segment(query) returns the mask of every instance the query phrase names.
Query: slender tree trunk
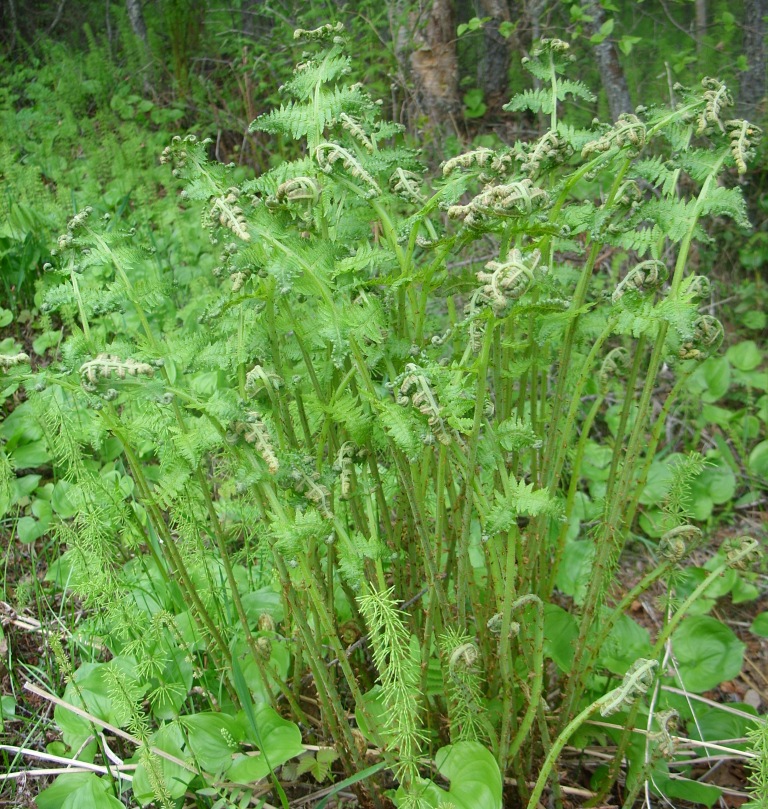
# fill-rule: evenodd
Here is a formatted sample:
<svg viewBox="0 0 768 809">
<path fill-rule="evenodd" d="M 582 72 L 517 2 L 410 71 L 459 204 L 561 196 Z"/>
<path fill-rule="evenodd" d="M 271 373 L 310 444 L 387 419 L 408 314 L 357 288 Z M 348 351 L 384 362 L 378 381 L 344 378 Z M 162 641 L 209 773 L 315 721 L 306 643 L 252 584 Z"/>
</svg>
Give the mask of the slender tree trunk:
<svg viewBox="0 0 768 809">
<path fill-rule="evenodd" d="M 148 44 L 148 39 L 147 30 L 144 18 L 141 0 L 126 0 L 126 8 L 131 26 L 134 33 L 143 43 L 147 48 Z"/>
<path fill-rule="evenodd" d="M 623 113 L 628 113 L 634 110 L 623 69 L 620 62 L 617 49 L 610 37 L 607 37 L 593 46 L 603 87 L 607 97 L 611 119 L 615 120 Z M 583 0 L 582 5 L 584 12 L 591 17 L 590 28 L 593 34 L 598 33 L 605 20 L 605 11 L 598 0 Z"/>
<path fill-rule="evenodd" d="M 152 58 L 150 50 L 146 25 L 143 13 L 142 4 L 141 0 L 126 0 L 126 9 L 133 32 L 142 44 L 144 55 L 147 61 L 147 65 L 144 73 L 143 82 L 144 90 L 147 95 L 154 95 Z"/>
<path fill-rule="evenodd" d="M 707 28 L 707 0 L 695 0 L 695 35 L 697 55 L 701 57 L 703 51 L 704 39 Z"/>
<path fill-rule="evenodd" d="M 258 10 L 260 3 L 256 0 L 242 0 L 240 13 L 241 19 L 241 28 L 243 33 L 252 39 L 256 37 L 258 25 L 261 21 L 261 15 Z"/>
<path fill-rule="evenodd" d="M 448 123 L 453 124 L 461 108 L 458 91 L 459 85 L 458 59 L 456 49 L 456 28 L 454 8 L 451 0 L 434 0 L 426 17 L 426 24 L 414 34 L 414 49 L 410 56 L 410 67 L 417 94 L 417 102 L 421 112 L 427 116 L 430 126 L 436 129 L 444 129 Z"/>
<path fill-rule="evenodd" d="M 492 18 L 483 26 L 484 47 L 478 66 L 478 85 L 484 92 L 484 98 L 490 115 L 494 117 L 508 100 L 508 86 L 510 59 L 510 41 L 499 33 L 501 23 L 510 21 L 510 10 L 506 0 L 479 0 L 480 16 Z"/>
<path fill-rule="evenodd" d="M 737 109 L 740 116 L 755 120 L 765 111 L 759 108 L 766 95 L 766 74 L 765 17 L 768 12 L 768 0 L 746 0 L 743 30 L 743 51 L 747 64 L 747 69 L 740 73 Z"/>
</svg>

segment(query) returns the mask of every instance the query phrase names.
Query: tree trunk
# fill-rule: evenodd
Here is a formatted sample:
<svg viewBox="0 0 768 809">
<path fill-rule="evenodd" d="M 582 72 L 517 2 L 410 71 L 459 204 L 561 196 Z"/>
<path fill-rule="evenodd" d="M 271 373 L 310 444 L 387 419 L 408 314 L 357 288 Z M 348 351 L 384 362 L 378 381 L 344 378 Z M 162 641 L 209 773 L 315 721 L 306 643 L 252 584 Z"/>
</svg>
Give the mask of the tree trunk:
<svg viewBox="0 0 768 809">
<path fill-rule="evenodd" d="M 737 109 L 740 116 L 753 120 L 759 118 L 764 111 L 759 108 L 766 96 L 766 66 L 765 25 L 764 18 L 768 12 L 768 0 L 746 0 L 743 30 L 743 51 L 747 64 L 747 69 L 740 73 Z"/>
<path fill-rule="evenodd" d="M 704 39 L 707 28 L 707 4 L 706 0 L 695 0 L 695 37 L 697 54 L 700 58 L 703 51 Z"/>
<path fill-rule="evenodd" d="M 154 96 L 153 73 L 152 59 L 149 44 L 147 30 L 143 12 L 141 0 L 126 0 L 126 9 L 132 29 L 136 37 L 140 40 L 147 63 L 143 78 L 143 83 L 145 94 Z"/>
<path fill-rule="evenodd" d="M 458 61 L 456 49 L 456 29 L 454 8 L 451 0 L 433 0 L 431 8 L 427 15 L 426 25 L 414 34 L 414 49 L 410 56 L 410 68 L 417 95 L 417 103 L 420 110 L 428 118 L 431 128 L 442 129 L 454 122 L 461 108 L 458 91 L 459 83 Z"/>
<path fill-rule="evenodd" d="M 510 56 L 510 41 L 499 33 L 499 27 L 501 23 L 510 21 L 510 11 L 506 0 L 479 0 L 480 16 L 492 18 L 483 26 L 484 47 L 478 66 L 478 85 L 483 91 L 488 113 L 493 118 L 500 112 L 501 108 L 508 100 L 508 87 Z"/>
<path fill-rule="evenodd" d="M 146 47 L 148 44 L 148 39 L 146 26 L 143 13 L 141 0 L 126 0 L 126 8 L 131 26 L 134 33 L 143 43 Z"/>
<path fill-rule="evenodd" d="M 607 37 L 593 46 L 603 87 L 607 97 L 610 115 L 614 121 L 623 113 L 628 113 L 634 110 L 623 69 L 620 62 L 617 49 L 611 38 Z M 589 27 L 593 35 L 598 33 L 605 20 L 605 11 L 598 0 L 583 0 L 582 5 L 584 12 L 592 18 Z"/>
</svg>

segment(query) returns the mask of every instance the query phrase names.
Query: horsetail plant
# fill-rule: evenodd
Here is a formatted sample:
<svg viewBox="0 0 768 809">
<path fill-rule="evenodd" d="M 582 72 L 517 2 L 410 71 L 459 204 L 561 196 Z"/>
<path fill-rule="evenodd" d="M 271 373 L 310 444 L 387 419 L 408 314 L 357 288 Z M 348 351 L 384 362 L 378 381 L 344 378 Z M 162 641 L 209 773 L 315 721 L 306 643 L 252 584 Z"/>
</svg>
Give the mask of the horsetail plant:
<svg viewBox="0 0 768 809">
<path fill-rule="evenodd" d="M 58 364 L 32 374 L 23 355 L 1 358 L 4 370 L 23 379 L 43 410 L 54 405 L 66 424 L 88 421 L 71 439 L 42 420 L 69 498 L 83 513 L 59 518 L 58 538 L 104 572 L 103 581 L 75 580 L 79 594 L 100 587 L 98 631 L 113 654 L 146 649 L 124 603 L 130 575 L 152 594 L 136 610 L 166 615 L 157 645 L 174 651 L 182 697 L 158 701 L 153 720 L 170 723 L 205 704 L 241 717 L 259 747 L 263 717 L 279 711 L 335 746 L 347 775 L 366 770 L 366 754 L 381 755 L 401 782 L 400 805 L 429 805 L 437 787 L 423 777 L 441 744 L 492 750 L 495 784 L 511 769 L 522 801 L 534 809 L 570 738 L 595 713 L 625 712 L 628 738 L 646 692 L 660 676 L 663 647 L 691 604 L 688 598 L 656 639 L 616 659 L 606 649 L 633 600 L 673 573 L 703 537 L 689 515 L 685 483 L 702 469 L 699 455 L 681 467 L 664 509 L 666 535 L 656 548 L 658 557 L 628 594 L 615 595 L 619 559 L 635 531 L 639 499 L 671 409 L 690 375 L 723 339 L 720 323 L 698 311 L 704 287 L 690 250 L 714 215 L 748 224 L 740 191 L 727 185 L 730 169 L 743 172 L 754 150 L 757 127 L 723 118 L 731 98 L 721 83 L 710 78 L 672 109 L 650 108 L 581 130 L 567 122 L 567 101 L 593 102 L 588 88 L 567 78 L 568 44 L 543 39 L 525 64 L 542 86 L 514 98 L 507 109 L 548 115 L 550 128 L 536 141 L 470 151 L 446 161 L 433 179 L 362 86 L 348 82 L 347 42 L 338 26 L 296 33 L 309 50 L 283 90 L 287 102 L 253 122 L 253 129 L 299 143 L 301 156 L 250 180 L 209 159 L 208 143 L 191 135 L 177 137 L 161 156 L 181 185 L 184 205 L 199 207 L 218 267 L 177 327 L 168 280 L 141 233 L 122 233 L 87 210 L 75 216 L 61 239 L 45 301 L 72 329 Z M 574 547 L 591 560 L 572 613 L 553 598 Z M 250 783 L 269 774 L 257 758 L 238 753 L 215 759 L 225 783 Z M 610 473 L 597 494 L 583 486 L 588 455 L 597 446 Z M 112 468 L 125 486 L 116 497 L 92 458 L 117 441 Z M 140 666 L 141 686 L 156 693 L 169 671 Z M 266 750 L 269 772 L 288 758 Z M 593 516 L 589 531 L 579 515 L 587 502 Z M 751 549 L 735 550 L 728 564 L 749 557 Z M 187 787 L 165 784 L 173 800 Z"/>
</svg>

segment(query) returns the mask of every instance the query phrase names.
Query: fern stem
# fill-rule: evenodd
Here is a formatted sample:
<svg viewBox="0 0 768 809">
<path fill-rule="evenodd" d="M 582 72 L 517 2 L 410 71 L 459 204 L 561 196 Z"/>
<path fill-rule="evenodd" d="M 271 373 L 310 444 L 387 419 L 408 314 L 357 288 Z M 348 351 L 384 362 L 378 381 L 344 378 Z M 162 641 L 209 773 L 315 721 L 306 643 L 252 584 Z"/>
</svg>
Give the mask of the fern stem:
<svg viewBox="0 0 768 809">
<path fill-rule="evenodd" d="M 486 324 L 481 354 L 477 367 L 477 380 L 475 392 L 475 404 L 472 431 L 469 437 L 469 446 L 464 477 L 465 499 L 461 532 L 458 544 L 457 594 L 458 622 L 460 630 L 466 630 L 467 616 L 466 612 L 469 593 L 471 568 L 469 557 L 469 544 L 473 501 L 471 494 L 477 459 L 477 453 L 487 385 L 487 374 L 496 321 L 490 318 Z"/>
<path fill-rule="evenodd" d="M 567 540 L 574 503 L 581 479 L 581 469 L 586 448 L 591 430 L 595 419 L 604 402 L 605 396 L 599 395 L 593 403 L 583 422 L 580 436 L 576 446 L 575 453 L 570 474 L 570 480 L 564 510 L 563 523 L 559 531 L 552 559 L 550 571 L 546 579 L 546 584 L 541 593 L 543 598 L 549 598 L 553 592 L 559 569 L 563 560 L 564 551 Z"/>
</svg>

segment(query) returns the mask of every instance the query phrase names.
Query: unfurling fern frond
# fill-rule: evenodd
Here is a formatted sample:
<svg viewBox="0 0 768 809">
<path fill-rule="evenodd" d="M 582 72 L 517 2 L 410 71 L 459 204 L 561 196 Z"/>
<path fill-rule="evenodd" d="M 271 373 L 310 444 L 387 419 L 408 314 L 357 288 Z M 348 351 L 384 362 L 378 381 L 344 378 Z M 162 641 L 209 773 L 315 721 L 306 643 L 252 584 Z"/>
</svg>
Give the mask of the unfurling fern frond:
<svg viewBox="0 0 768 809">
<path fill-rule="evenodd" d="M 762 135 L 761 129 L 745 120 L 728 120 L 725 125 L 729 136 L 731 152 L 739 174 L 744 174 L 747 169 L 747 164 L 755 155 L 757 143 Z"/>
<path fill-rule="evenodd" d="M 482 674 L 479 664 L 479 651 L 471 636 L 449 626 L 439 639 L 439 643 L 449 706 L 451 741 L 485 741 L 488 736 L 482 696 Z"/>
</svg>

